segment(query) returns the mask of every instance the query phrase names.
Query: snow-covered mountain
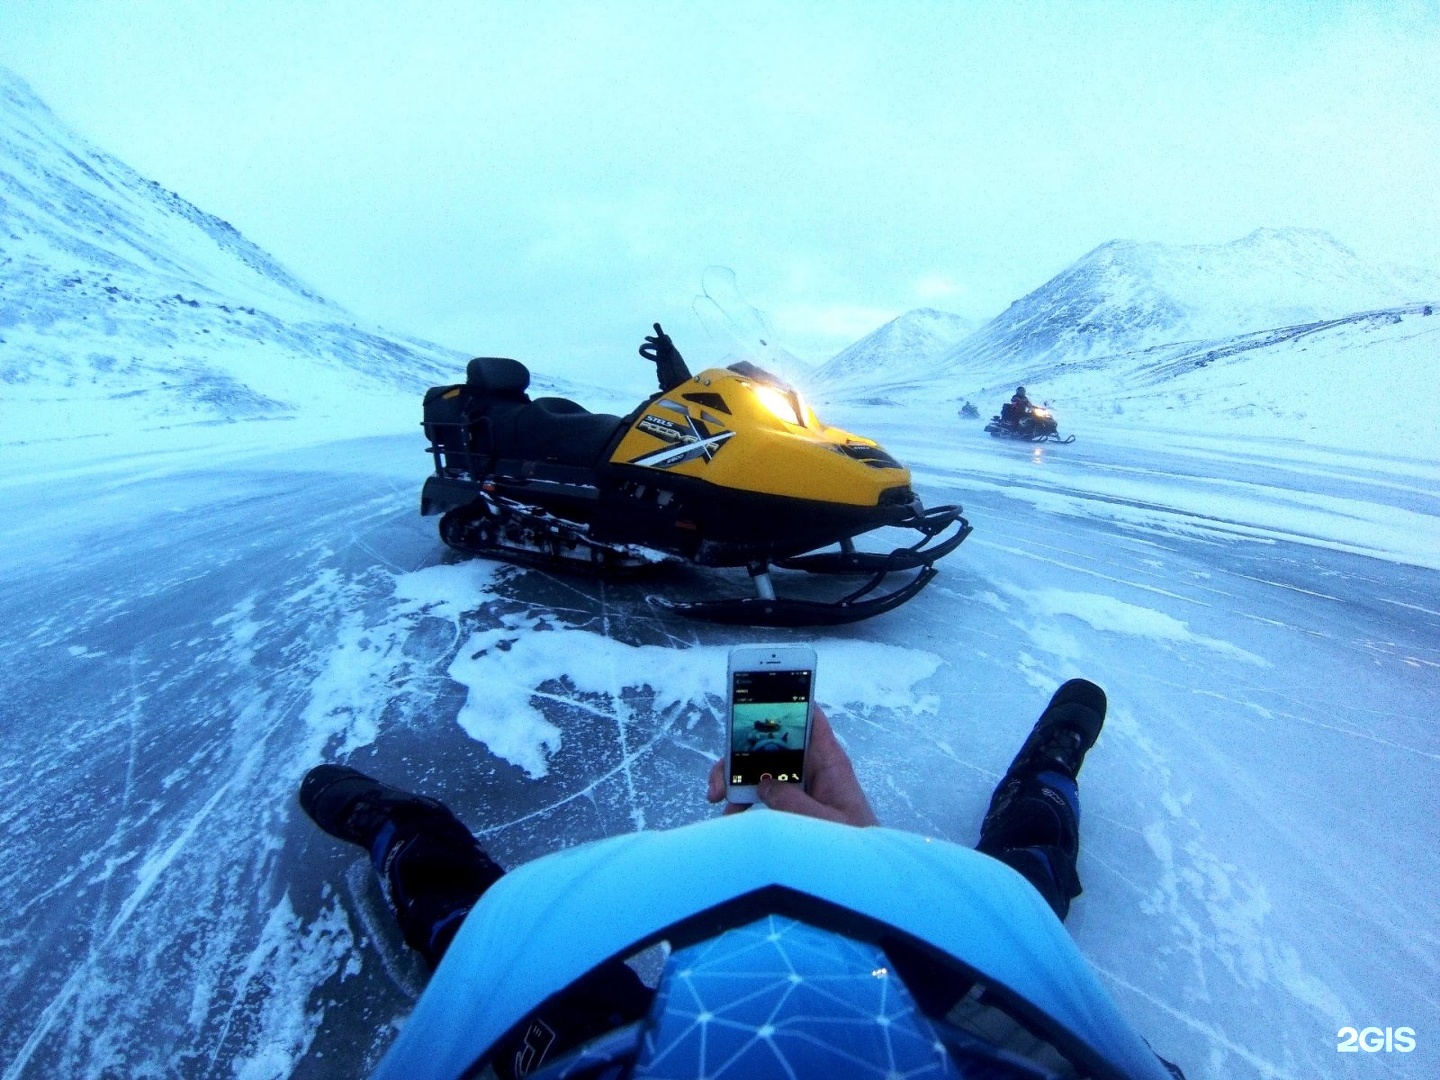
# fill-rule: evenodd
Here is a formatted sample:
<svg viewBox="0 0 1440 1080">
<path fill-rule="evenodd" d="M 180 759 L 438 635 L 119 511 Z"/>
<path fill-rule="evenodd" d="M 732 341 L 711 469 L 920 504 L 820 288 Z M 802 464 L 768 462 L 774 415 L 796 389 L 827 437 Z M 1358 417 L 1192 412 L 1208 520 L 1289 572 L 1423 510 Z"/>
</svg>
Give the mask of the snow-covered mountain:
<svg viewBox="0 0 1440 1080">
<path fill-rule="evenodd" d="M 1080 360 L 1177 342 L 1207 340 L 1343 317 L 1355 313 L 1433 300 L 1440 295 L 1440 283 L 1434 276 L 1372 265 L 1324 232 L 1310 229 L 1260 229 L 1237 241 L 1215 245 L 1178 245 L 1113 241 L 1097 248 L 1017 302 L 941 358 L 944 368 L 1014 382 L 1031 363 Z"/>
<path fill-rule="evenodd" d="M 1229 245 L 1183 247 L 1116 242 L 1098 248 L 937 358 L 916 361 L 903 344 L 873 357 L 867 373 L 857 370 L 830 385 L 830 399 L 874 404 L 943 402 L 949 412 L 959 400 L 974 400 L 988 416 L 1022 382 L 1036 399 L 1048 400 L 1060 410 L 1061 422 L 1126 416 L 1124 423 L 1320 438 L 1339 445 L 1362 445 L 1393 423 L 1389 386 L 1411 386 L 1423 402 L 1412 422 L 1420 430 L 1440 436 L 1440 412 L 1428 402 L 1436 352 L 1440 350 L 1440 282 L 1423 273 L 1371 266 L 1327 235 L 1310 229 L 1261 230 Z"/>
<path fill-rule="evenodd" d="M 825 393 L 843 393 L 844 387 L 900 373 L 911 374 L 943 355 L 981 326 L 980 321 L 930 308 L 921 308 L 906 312 L 835 355 L 818 369 L 813 378 L 814 385 Z"/>
<path fill-rule="evenodd" d="M 1435 385 L 1435 358 L 1440 350 L 1440 303 L 1419 303 L 1216 339 L 1174 343 L 1083 361 L 1032 367 L 1024 376 L 1031 392 L 1050 401 L 1071 417 L 1204 429 L 1209 431 L 1299 437 L 1338 446 L 1367 447 L 1395 432 L 1433 444 L 1440 438 L 1440 413 L 1426 387 Z M 1004 399 L 1014 388 L 1008 383 L 980 388 L 975 395 L 986 404 Z"/>
<path fill-rule="evenodd" d="M 911 409 L 941 409 L 953 415 L 959 401 L 973 400 L 987 417 L 1023 382 L 1032 397 L 1055 406 L 1063 433 L 1117 424 L 1300 438 L 1335 446 L 1371 448 L 1379 434 L 1404 430 L 1407 438 L 1433 444 L 1440 440 L 1440 410 L 1432 400 L 1436 356 L 1440 354 L 1440 303 L 1413 304 L 1209 340 L 1176 342 L 1079 360 L 1032 358 L 998 379 L 995 373 L 913 371 L 851 389 L 849 401 L 874 405 L 906 405 Z M 1397 400 L 1406 401 L 1403 417 L 1397 414 Z"/>
<path fill-rule="evenodd" d="M 18 77 L 0 68 L 0 441 L 11 450 L 21 445 L 76 448 L 76 440 L 104 436 L 107 447 L 163 445 L 198 425 L 252 419 L 293 419 L 295 430 L 320 421 L 359 431 L 380 423 L 394 430 L 418 421 L 416 396 L 424 387 L 460 377 L 465 357 L 438 346 L 369 327 L 306 285 L 234 229 L 96 148 L 63 124 Z"/>
</svg>

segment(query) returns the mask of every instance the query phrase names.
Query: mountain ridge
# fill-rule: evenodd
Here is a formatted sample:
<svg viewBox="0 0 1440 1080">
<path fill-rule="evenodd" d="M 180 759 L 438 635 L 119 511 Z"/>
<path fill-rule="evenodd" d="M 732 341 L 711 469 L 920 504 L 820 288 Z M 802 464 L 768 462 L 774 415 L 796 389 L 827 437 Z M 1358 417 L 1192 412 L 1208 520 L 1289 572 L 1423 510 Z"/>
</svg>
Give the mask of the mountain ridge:
<svg viewBox="0 0 1440 1080">
<path fill-rule="evenodd" d="M 1021 368 L 1041 354 L 1055 361 L 1070 362 L 1172 342 L 1215 339 L 1433 299 L 1440 285 L 1416 271 L 1407 277 L 1368 263 L 1327 233 L 1313 228 L 1258 229 L 1227 244 L 1185 245 L 1113 240 L 1099 246 L 1011 306 L 939 359 L 941 369 L 999 376 L 1003 371 Z"/>
<path fill-rule="evenodd" d="M 343 309 L 300 280 L 228 222 L 206 212 L 97 147 L 65 125 L 19 77 L 0 66 L 0 183 L 7 197 L 0 205 L 0 232 L 21 251 L 56 268 L 84 268 L 165 276 L 244 301 L 296 300 L 344 314 Z M 230 266 L 215 262 L 217 254 Z M 234 263 L 244 270 L 235 276 Z"/>
<path fill-rule="evenodd" d="M 831 389 L 849 382 L 872 379 L 898 364 L 933 360 L 978 329 L 982 321 L 926 307 L 909 310 L 886 323 L 870 334 L 837 353 L 817 369 L 813 378 L 814 383 Z"/>
<path fill-rule="evenodd" d="M 0 442 L 9 447 L 73 444 L 77 453 L 98 453 L 102 436 L 109 452 L 166 445 L 200 426 L 254 420 L 298 420 L 290 436 L 271 426 L 276 438 L 293 438 L 312 422 L 333 433 L 407 429 L 418 420 L 418 395 L 428 386 L 463 378 L 465 354 L 366 324 L 304 282 L 230 224 L 139 173 L 69 129 L 17 75 L 0 67 Z"/>
</svg>

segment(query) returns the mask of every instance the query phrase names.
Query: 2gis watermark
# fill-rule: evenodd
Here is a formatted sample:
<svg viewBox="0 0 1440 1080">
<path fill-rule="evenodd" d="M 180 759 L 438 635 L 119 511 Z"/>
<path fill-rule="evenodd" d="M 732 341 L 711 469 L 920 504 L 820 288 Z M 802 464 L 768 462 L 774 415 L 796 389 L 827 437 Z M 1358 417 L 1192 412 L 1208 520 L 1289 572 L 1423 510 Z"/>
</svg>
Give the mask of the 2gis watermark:
<svg viewBox="0 0 1440 1080">
<path fill-rule="evenodd" d="M 1371 1026 L 1358 1029 L 1351 1025 L 1338 1029 L 1337 1052 L 1364 1052 L 1368 1053 L 1389 1052 L 1407 1053 L 1413 1051 L 1416 1045 L 1414 1028 L 1408 1027 L 1377 1027 Z"/>
</svg>

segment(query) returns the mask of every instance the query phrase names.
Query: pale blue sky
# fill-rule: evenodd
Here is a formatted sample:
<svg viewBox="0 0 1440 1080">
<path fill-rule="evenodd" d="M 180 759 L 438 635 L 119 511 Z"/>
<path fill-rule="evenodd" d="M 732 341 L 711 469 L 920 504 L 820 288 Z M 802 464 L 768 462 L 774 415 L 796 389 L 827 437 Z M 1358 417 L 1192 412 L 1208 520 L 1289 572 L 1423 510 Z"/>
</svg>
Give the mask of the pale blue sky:
<svg viewBox="0 0 1440 1080">
<path fill-rule="evenodd" d="M 550 370 L 604 358 L 623 365 L 656 318 L 697 361 L 716 351 L 690 309 L 706 265 L 725 264 L 795 352 L 820 360 L 907 308 L 929 305 L 975 317 L 993 314 L 1109 238 L 1212 243 L 1234 239 L 1261 225 L 1323 228 L 1367 256 L 1433 264 L 1440 245 L 1440 5 L 1308 3 L 716 3 L 214 3 L 6 0 L 0 4 L 0 61 L 25 78 L 62 118 L 109 152 L 236 226 L 309 281 L 363 317 L 472 352 L 510 353 Z"/>
</svg>

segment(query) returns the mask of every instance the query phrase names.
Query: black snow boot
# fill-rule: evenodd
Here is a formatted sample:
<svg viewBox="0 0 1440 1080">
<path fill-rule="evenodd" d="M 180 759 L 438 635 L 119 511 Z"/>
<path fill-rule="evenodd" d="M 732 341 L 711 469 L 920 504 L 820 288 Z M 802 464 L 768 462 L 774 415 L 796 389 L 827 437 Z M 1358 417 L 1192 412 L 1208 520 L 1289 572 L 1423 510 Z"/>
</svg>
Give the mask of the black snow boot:
<svg viewBox="0 0 1440 1080">
<path fill-rule="evenodd" d="M 982 825 L 977 850 L 1007 863 L 1030 881 L 1062 921 L 1067 916 L 1070 902 L 1082 892 L 1076 865 L 1079 851 L 1079 808 L 1076 776 L 1103 726 L 1107 698 L 1099 686 L 1078 678 L 1059 687 L 995 790 Z"/>
<path fill-rule="evenodd" d="M 1098 685 L 1083 679 L 1072 679 L 1063 684 L 1055 693 L 1006 773 L 1005 780 L 1050 771 L 1061 773 L 1073 781 L 1077 776 L 1087 752 L 1094 744 L 1102 728 L 1107 708 L 1106 694 Z"/>
<path fill-rule="evenodd" d="M 439 801 L 391 787 L 349 767 L 326 764 L 311 769 L 302 782 L 298 799 L 303 809 L 319 827 L 332 836 L 367 848 L 384 897 L 396 917 L 406 942 L 436 967 L 470 909 L 504 873 L 455 815 Z"/>
<path fill-rule="evenodd" d="M 322 830 L 339 839 L 369 848 L 386 824 L 451 815 L 447 808 L 437 801 L 389 786 L 350 767 L 332 764 L 322 764 L 310 770 L 303 779 L 299 794 L 300 806 Z"/>
</svg>

